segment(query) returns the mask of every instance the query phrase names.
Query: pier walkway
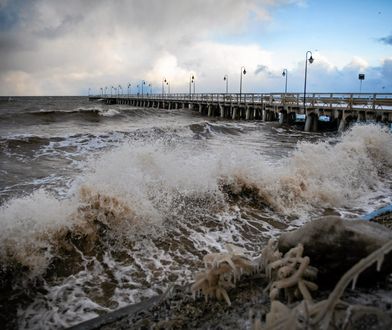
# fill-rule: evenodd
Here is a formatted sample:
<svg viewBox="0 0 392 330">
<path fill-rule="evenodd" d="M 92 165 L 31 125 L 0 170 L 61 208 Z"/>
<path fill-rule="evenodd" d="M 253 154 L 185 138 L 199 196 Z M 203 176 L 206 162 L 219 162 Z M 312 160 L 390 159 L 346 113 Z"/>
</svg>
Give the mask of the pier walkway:
<svg viewBox="0 0 392 330">
<path fill-rule="evenodd" d="M 99 99 L 108 104 L 125 104 L 142 107 L 169 109 L 192 109 L 210 117 L 217 117 L 234 119 L 272 121 L 290 124 L 296 122 L 297 117 L 305 120 L 304 131 L 317 131 L 320 117 L 327 118 L 329 122 L 335 123 L 339 130 L 343 130 L 350 121 L 376 121 L 388 123 L 392 123 L 392 93 L 308 93 L 304 100 L 304 95 L 300 93 L 204 93 L 186 94 L 161 94 L 127 95 L 99 95 L 89 96 L 90 101 Z"/>
</svg>

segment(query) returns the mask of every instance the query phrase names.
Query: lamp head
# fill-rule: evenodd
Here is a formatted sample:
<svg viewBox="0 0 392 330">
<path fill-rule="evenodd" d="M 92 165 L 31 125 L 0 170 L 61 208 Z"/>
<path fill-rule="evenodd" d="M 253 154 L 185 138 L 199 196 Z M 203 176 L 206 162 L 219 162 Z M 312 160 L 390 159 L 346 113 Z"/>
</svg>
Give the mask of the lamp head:
<svg viewBox="0 0 392 330">
<path fill-rule="evenodd" d="M 223 79 L 223 80 L 227 80 L 227 79 L 226 75 Z"/>
<path fill-rule="evenodd" d="M 243 73 L 245 76 L 246 72 L 246 69 L 244 68 Z"/>
<path fill-rule="evenodd" d="M 283 78 L 286 74 L 286 72 L 284 70 L 282 73 Z"/>
<path fill-rule="evenodd" d="M 312 56 L 312 54 L 309 59 L 309 63 L 312 64 L 314 60 Z"/>
</svg>

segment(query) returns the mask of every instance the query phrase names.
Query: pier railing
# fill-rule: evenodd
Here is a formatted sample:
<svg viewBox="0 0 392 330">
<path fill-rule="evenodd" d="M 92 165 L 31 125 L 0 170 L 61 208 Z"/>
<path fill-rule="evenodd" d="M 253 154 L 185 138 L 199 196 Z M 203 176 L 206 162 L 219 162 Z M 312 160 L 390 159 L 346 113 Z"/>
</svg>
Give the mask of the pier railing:
<svg viewBox="0 0 392 330">
<path fill-rule="evenodd" d="M 190 93 L 152 94 L 120 94 L 114 95 L 107 94 L 91 96 L 97 98 L 103 98 L 116 99 L 123 98 L 153 100 L 161 100 L 196 103 L 218 103 L 229 104 L 252 105 L 262 104 L 275 105 L 286 105 L 300 108 L 304 107 L 309 108 L 315 108 L 319 107 L 335 109 L 348 109 L 352 110 L 359 109 L 383 110 L 392 111 L 392 93 L 306 93 L 306 104 L 304 104 L 304 97 L 303 93 L 211 93 Z"/>
</svg>

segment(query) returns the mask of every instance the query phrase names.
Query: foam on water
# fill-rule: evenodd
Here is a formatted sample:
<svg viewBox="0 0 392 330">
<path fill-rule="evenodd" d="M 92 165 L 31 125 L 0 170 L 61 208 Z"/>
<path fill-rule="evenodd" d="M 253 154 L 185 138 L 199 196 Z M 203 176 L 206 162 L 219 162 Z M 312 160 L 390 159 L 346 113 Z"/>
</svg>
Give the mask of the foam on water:
<svg viewBox="0 0 392 330">
<path fill-rule="evenodd" d="M 106 117 L 113 117 L 120 114 L 120 111 L 113 109 L 107 109 L 109 110 L 99 112 L 99 115 Z"/>
<path fill-rule="evenodd" d="M 386 130 L 374 125 L 356 126 L 342 136 L 339 142 L 331 140 L 315 143 L 304 142 L 299 144 L 293 155 L 276 166 L 257 170 L 246 176 L 246 182 L 255 183 L 262 192 L 269 199 L 269 203 L 280 212 L 299 215 L 318 207 L 323 208 L 357 207 L 366 206 L 370 197 L 382 195 L 391 188 L 392 147 L 391 142 L 391 135 Z"/>
<path fill-rule="evenodd" d="M 73 183 L 66 198 L 60 200 L 42 189 L 28 196 L 10 200 L 0 208 L 0 262 L 4 272 L 24 269 L 16 278 L 44 276 L 43 290 L 33 296 L 33 302 L 18 308 L 19 327 L 32 329 L 64 327 L 101 313 L 161 293 L 170 282 L 182 283 L 192 279 L 192 272 L 200 266 L 200 261 L 205 253 L 222 251 L 225 243 L 232 243 L 243 247 L 252 252 L 258 251 L 263 241 L 279 232 L 279 228 L 271 224 L 270 219 L 288 223 L 291 218 L 304 222 L 328 208 L 341 212 L 350 212 L 355 215 L 390 199 L 392 188 L 392 135 L 376 125 L 354 127 L 340 138 L 316 143 L 301 143 L 289 157 L 271 163 L 251 149 L 233 144 L 216 146 L 207 140 L 159 139 L 155 141 L 132 140 L 105 152 L 98 159 L 92 159 L 85 165 L 83 174 Z M 15 285 L 23 286 L 22 280 Z"/>
</svg>

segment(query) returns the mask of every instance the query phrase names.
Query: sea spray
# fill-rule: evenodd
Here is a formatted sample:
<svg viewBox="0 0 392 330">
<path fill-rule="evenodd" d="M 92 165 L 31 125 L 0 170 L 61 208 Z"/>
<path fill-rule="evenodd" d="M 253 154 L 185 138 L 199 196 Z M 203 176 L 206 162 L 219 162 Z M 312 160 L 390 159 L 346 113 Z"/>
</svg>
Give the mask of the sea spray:
<svg viewBox="0 0 392 330">
<path fill-rule="evenodd" d="M 225 243 L 232 243 L 256 252 L 264 240 L 278 232 L 267 218 L 274 218 L 276 222 L 289 222 L 289 218 L 299 218 L 306 221 L 326 208 L 353 208 L 373 203 L 368 199 L 391 195 L 392 136 L 376 125 L 355 127 L 340 138 L 335 138 L 316 143 L 301 143 L 289 157 L 272 161 L 246 147 L 239 148 L 235 142 L 225 145 L 215 145 L 207 139 L 189 140 L 180 137 L 126 141 L 122 145 L 103 152 L 101 156 L 88 162 L 79 178 L 75 180 L 67 196 L 61 199 L 41 190 L 25 197 L 12 199 L 0 208 L 1 227 L 1 267 L 11 269 L 16 263 L 24 269 L 13 280 L 19 281 L 22 276 L 41 277 L 44 281 L 43 292 L 31 294 L 32 304 L 22 303 L 18 313 L 22 328 L 38 328 L 75 323 L 104 311 L 139 301 L 162 291 L 169 282 L 182 283 L 191 279 L 205 253 L 222 251 Z M 22 282 L 13 282 L 17 291 Z M 212 127 L 209 134 L 215 134 Z"/>
<path fill-rule="evenodd" d="M 355 126 L 337 141 L 330 139 L 315 143 L 304 142 L 299 144 L 291 156 L 274 166 L 262 167 L 255 166 L 252 170 L 237 176 L 236 180 L 241 184 L 255 187 L 259 195 L 278 212 L 289 215 L 305 215 L 315 209 L 349 207 L 357 207 L 366 202 L 367 198 L 382 191 L 391 189 L 392 147 L 392 135 L 377 125 Z"/>
<path fill-rule="evenodd" d="M 28 267 L 44 269 L 48 264 L 51 249 L 44 248 L 49 242 L 50 233 L 63 229 L 80 231 L 86 223 L 97 221 L 119 235 L 125 232 L 129 240 L 136 233 L 143 233 L 143 228 L 148 228 L 149 235 L 165 230 L 165 223 L 176 223 L 192 216 L 192 212 L 215 214 L 228 210 L 227 193 L 241 195 L 245 190 L 254 192 L 260 199 L 260 207 L 269 207 L 285 215 L 300 215 L 317 208 L 342 207 L 359 202 L 371 194 L 386 188 L 391 179 L 388 175 L 392 166 L 392 138 L 388 132 L 375 125 L 356 126 L 334 144 L 329 140 L 316 143 L 301 143 L 291 156 L 272 166 L 244 150 L 234 152 L 233 148 L 225 147 L 218 151 L 191 150 L 178 145 L 169 145 L 159 142 L 152 144 L 129 142 L 104 154 L 97 160 L 91 162 L 85 174 L 77 180 L 71 190 L 73 194 L 65 200 L 59 200 L 44 191 L 37 191 L 29 196 L 12 200 L 1 207 L 2 230 L 1 234 L 2 259 L 12 256 Z M 42 261 L 36 262 L 33 256 L 41 255 Z M 22 256 L 26 256 L 26 261 L 22 262 Z"/>
</svg>

